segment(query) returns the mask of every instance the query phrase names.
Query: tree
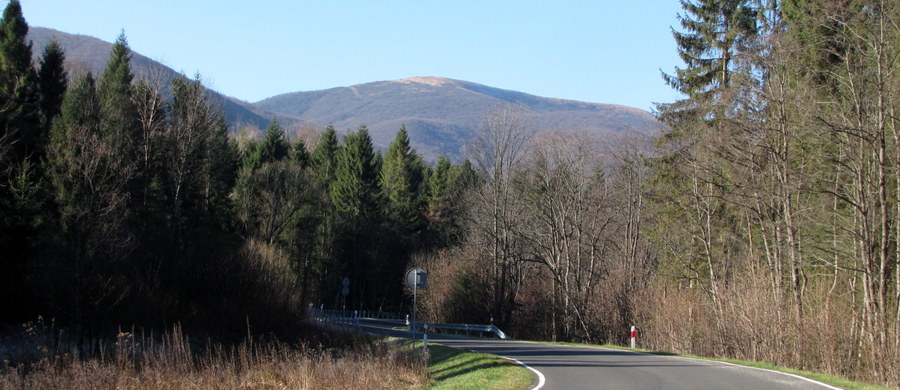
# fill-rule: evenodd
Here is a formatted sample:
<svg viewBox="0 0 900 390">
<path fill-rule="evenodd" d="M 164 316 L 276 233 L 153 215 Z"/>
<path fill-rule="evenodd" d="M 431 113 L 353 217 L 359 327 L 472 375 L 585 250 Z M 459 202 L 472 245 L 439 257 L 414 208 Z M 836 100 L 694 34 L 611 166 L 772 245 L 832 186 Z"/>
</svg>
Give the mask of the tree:
<svg viewBox="0 0 900 390">
<path fill-rule="evenodd" d="M 71 311 L 68 317 L 80 326 L 97 321 L 103 311 L 112 309 L 126 291 L 116 270 L 118 262 L 122 260 L 128 249 L 128 236 L 124 223 L 127 214 L 125 186 L 131 174 L 130 166 L 106 143 L 100 128 L 102 112 L 92 76 L 88 74 L 69 89 L 63 102 L 60 120 L 54 124 L 51 136 L 49 159 L 49 173 L 54 189 L 55 201 L 59 208 L 58 226 L 62 235 L 62 258 L 51 276 L 61 279 L 48 285 L 61 290 L 57 292 L 66 301 L 55 301 Z"/>
<path fill-rule="evenodd" d="M 266 132 L 265 136 L 256 148 L 254 156 L 251 157 L 250 166 L 255 169 L 260 167 L 264 164 L 283 160 L 289 157 L 291 148 L 281 127 L 276 118 L 272 120 Z"/>
<path fill-rule="evenodd" d="M 97 84 L 97 92 L 100 102 L 101 118 L 100 129 L 107 143 L 117 151 L 123 160 L 133 163 L 136 159 L 136 147 L 141 137 L 136 123 L 137 117 L 135 105 L 132 96 L 132 82 L 134 78 L 130 64 L 131 52 L 125 35 L 123 31 L 118 37 L 113 47 L 106 67 Z"/>
<path fill-rule="evenodd" d="M 357 131 L 344 136 L 344 146 L 339 149 L 334 180 L 330 186 L 330 194 L 337 220 L 336 245 L 335 249 L 342 273 L 350 278 L 356 288 L 351 289 L 351 303 L 355 305 L 363 305 L 372 308 L 378 300 L 383 299 L 383 292 L 393 285 L 383 286 L 382 271 L 375 262 L 374 239 L 377 235 L 382 216 L 382 192 L 379 184 L 377 163 L 371 140 L 366 127 L 362 125 Z"/>
<path fill-rule="evenodd" d="M 51 122 L 60 112 L 62 101 L 64 97 L 68 82 L 68 75 L 64 67 L 65 55 L 58 41 L 54 39 L 46 47 L 40 61 L 40 67 L 37 74 L 38 78 L 42 126 L 49 133 Z"/>
<path fill-rule="evenodd" d="M 404 125 L 398 132 L 395 139 L 388 148 L 381 171 L 381 186 L 387 205 L 386 209 L 387 217 L 392 227 L 398 230 L 402 240 L 416 240 L 424 226 L 421 190 L 423 182 L 423 168 L 418 155 L 410 148 L 408 135 Z"/>
<path fill-rule="evenodd" d="M 547 134 L 534 144 L 527 162 L 515 176 L 513 187 L 516 197 L 523 200 L 523 222 L 516 231 L 527 243 L 528 249 L 524 251 L 534 257 L 534 261 L 544 266 L 552 278 L 551 327 L 554 331 L 553 338 L 566 340 L 575 337 L 591 340 L 590 313 L 599 283 L 605 279 L 611 267 L 612 242 L 610 231 L 616 216 L 611 205 L 609 187 L 602 169 L 597 143 L 588 137 L 563 134 Z"/>
<path fill-rule="evenodd" d="M 168 129 L 166 135 L 166 155 L 163 164 L 166 174 L 172 222 L 172 232 L 176 234 L 185 222 L 182 219 L 184 210 L 202 210 L 205 203 L 206 173 L 205 169 L 208 147 L 208 143 L 216 129 L 221 123 L 221 112 L 211 106 L 205 97 L 203 86 L 199 79 L 191 80 L 176 78 L 172 84 L 173 97 Z"/>
<path fill-rule="evenodd" d="M 5 7 L 0 25 L 0 272 L 5 276 L 0 281 L 4 286 L 0 294 L 4 296 L 0 309 L 7 318 L 21 319 L 28 303 L 22 298 L 25 276 L 22 271 L 34 254 L 34 250 L 38 243 L 38 232 L 44 218 L 46 197 L 42 180 L 42 160 L 47 139 L 46 128 L 40 127 L 37 88 L 37 78 L 31 60 L 31 45 L 26 43 L 28 26 L 23 16 L 19 1 L 13 0 Z"/>
<path fill-rule="evenodd" d="M 46 141 L 46 135 L 42 135 L 39 125 L 38 111 L 37 78 L 32 62 L 31 44 L 26 42 L 28 26 L 22 14 L 21 6 L 19 0 L 11 0 L 5 9 L 0 24 L 0 130 L 2 134 L 12 146 L 10 160 L 19 162 L 28 156 L 39 151 L 42 140 Z"/>
<path fill-rule="evenodd" d="M 318 179 L 320 183 L 327 187 L 333 181 L 337 165 L 337 157 L 340 146 L 337 137 L 335 128 L 330 124 L 322 134 L 317 144 L 310 157 L 312 165 L 317 174 Z"/>
<path fill-rule="evenodd" d="M 309 167 L 311 162 L 310 160 L 311 158 L 310 154 L 306 147 L 306 145 L 302 138 L 297 137 L 290 149 L 289 157 L 291 161 L 292 161 L 304 168 Z"/>
<path fill-rule="evenodd" d="M 730 87 L 735 58 L 747 45 L 756 32 L 756 13 L 746 0 L 681 0 L 681 4 L 686 13 L 679 16 L 680 24 L 687 32 L 672 31 L 680 57 L 685 63 L 685 68 L 677 68 L 674 75 L 662 74 L 666 83 L 678 91 L 693 99 L 701 99 L 709 101 L 717 89 Z"/>
<path fill-rule="evenodd" d="M 141 79 L 136 83 L 133 94 L 138 129 L 140 136 L 136 145 L 137 163 L 137 172 L 140 182 L 139 199 L 144 209 L 150 208 L 151 200 L 161 199 L 162 176 L 159 165 L 161 161 L 163 153 L 164 140 L 167 129 L 166 117 L 168 106 L 161 92 L 161 86 Z"/>
<path fill-rule="evenodd" d="M 491 312 L 501 325 L 507 325 L 511 319 L 522 282 L 524 258 L 520 249 L 521 241 L 514 231 L 523 212 L 521 204 L 511 191 L 510 178 L 518 168 L 526 148 L 536 131 L 525 121 L 519 108 L 507 107 L 491 111 L 481 125 L 466 153 L 475 161 L 486 182 L 475 191 L 473 204 L 469 211 L 473 231 L 470 239 L 477 240 L 484 248 L 488 281 Z"/>
<path fill-rule="evenodd" d="M 240 218 L 244 224 L 247 231 L 271 245 L 277 243 L 292 239 L 284 236 L 285 232 L 293 226 L 302 208 L 310 206 L 314 203 L 314 190 L 310 174 L 295 164 L 285 161 L 277 161 L 264 164 L 261 168 L 250 173 L 239 188 L 237 196 L 239 200 Z"/>
</svg>

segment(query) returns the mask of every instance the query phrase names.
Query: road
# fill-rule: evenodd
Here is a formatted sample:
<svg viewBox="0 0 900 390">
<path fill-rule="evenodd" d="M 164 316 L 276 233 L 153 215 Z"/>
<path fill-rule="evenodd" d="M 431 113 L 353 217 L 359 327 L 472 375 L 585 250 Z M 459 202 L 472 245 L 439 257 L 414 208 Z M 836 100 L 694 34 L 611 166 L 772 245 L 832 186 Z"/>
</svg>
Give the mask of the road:
<svg viewBox="0 0 900 390">
<path fill-rule="evenodd" d="M 790 375 L 720 362 L 654 355 L 595 347 L 573 346 L 521 341 L 452 337 L 437 335 L 429 335 L 429 341 L 457 348 L 492 354 L 517 360 L 540 373 L 546 381 L 541 389 L 734 389 L 762 390 L 767 389 L 835 389 L 829 386 Z M 369 332 L 409 337 L 412 333 L 390 329 L 398 322 L 360 320 L 360 326 Z M 536 373 L 535 385 L 539 384 Z"/>
</svg>

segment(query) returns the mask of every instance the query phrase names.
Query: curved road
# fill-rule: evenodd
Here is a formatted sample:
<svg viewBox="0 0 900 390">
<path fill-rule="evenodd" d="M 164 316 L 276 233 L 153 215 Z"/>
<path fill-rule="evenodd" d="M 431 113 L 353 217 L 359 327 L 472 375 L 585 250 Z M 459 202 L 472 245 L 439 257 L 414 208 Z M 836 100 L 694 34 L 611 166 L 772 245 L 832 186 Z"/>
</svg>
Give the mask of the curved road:
<svg viewBox="0 0 900 390">
<path fill-rule="evenodd" d="M 437 335 L 429 335 L 429 340 L 453 347 L 498 355 L 516 360 L 539 372 L 546 379 L 542 389 L 746 389 L 751 390 L 774 389 L 836 389 L 834 387 L 791 375 L 726 363 L 686 358 L 661 356 L 595 347 L 573 346 L 520 341 L 467 338 Z M 387 329 L 398 324 L 390 321 L 374 321 L 360 320 L 360 326 L 371 332 L 409 337 L 409 332 Z M 535 386 L 540 385 L 536 377 Z"/>
</svg>

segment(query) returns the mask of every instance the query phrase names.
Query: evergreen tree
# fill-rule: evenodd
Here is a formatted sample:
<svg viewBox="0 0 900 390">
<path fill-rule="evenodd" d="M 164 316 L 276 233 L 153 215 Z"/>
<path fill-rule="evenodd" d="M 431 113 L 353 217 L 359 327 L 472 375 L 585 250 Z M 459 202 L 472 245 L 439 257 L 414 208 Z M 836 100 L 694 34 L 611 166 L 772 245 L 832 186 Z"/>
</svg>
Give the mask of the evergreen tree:
<svg viewBox="0 0 900 390">
<path fill-rule="evenodd" d="M 239 155 L 236 142 L 228 134 L 229 128 L 223 117 L 218 115 L 208 142 L 207 154 L 204 165 L 206 178 L 204 185 L 204 210 L 222 225 L 227 225 L 229 216 L 232 210 L 229 196 L 235 184 L 238 170 Z"/>
<path fill-rule="evenodd" d="M 428 178 L 427 193 L 427 212 L 430 220 L 437 221 L 445 220 L 448 216 L 448 208 L 451 196 L 451 171 L 452 165 L 450 161 L 447 157 L 442 155 L 437 161 Z"/>
<path fill-rule="evenodd" d="M 350 303 L 356 306 L 363 305 L 372 308 L 377 299 L 384 298 L 384 287 L 380 281 L 383 269 L 376 263 L 375 240 L 381 220 L 381 192 L 379 184 L 375 153 L 366 126 L 361 126 L 357 132 L 349 134 L 344 138 L 344 145 L 339 151 L 334 181 L 330 185 L 330 196 L 338 217 L 335 250 L 340 269 L 341 275 L 349 277 L 352 282 Z"/>
<path fill-rule="evenodd" d="M 107 65 L 97 84 L 97 91 L 100 102 L 101 116 L 100 131 L 107 143 L 125 160 L 131 162 L 135 160 L 135 146 L 139 141 L 140 136 L 136 122 L 136 109 L 132 97 L 132 82 L 134 78 L 130 65 L 131 53 L 124 31 L 118 37 L 114 45 Z"/>
<path fill-rule="evenodd" d="M 266 132 L 266 134 L 259 146 L 257 153 L 259 154 L 259 165 L 267 163 L 284 160 L 290 155 L 290 145 L 287 140 L 286 136 L 277 119 L 273 119 Z"/>
<path fill-rule="evenodd" d="M 290 160 L 298 164 L 300 167 L 305 168 L 309 166 L 311 161 L 310 153 L 309 153 L 303 140 L 298 137 L 295 141 L 290 150 Z"/>
<path fill-rule="evenodd" d="M 371 221 L 377 219 L 380 208 L 381 190 L 379 186 L 378 173 L 376 159 L 370 136 L 366 127 L 362 125 L 357 132 L 349 134 L 344 138 L 344 147 L 340 149 L 335 174 L 335 180 L 331 184 L 331 199 L 338 212 L 344 214 L 350 218 Z"/>
<path fill-rule="evenodd" d="M 45 211 L 45 196 L 41 179 L 43 175 L 41 162 L 47 138 L 39 122 L 36 86 L 37 77 L 31 62 L 31 45 L 26 43 L 28 28 L 18 0 L 11 0 L 5 9 L 0 24 L 0 275 L 0 318 L 22 320 L 28 309 L 28 301 L 24 298 L 26 280 L 25 271 L 27 262 L 33 257 L 39 238 L 38 233 Z"/>
<path fill-rule="evenodd" d="M 748 39 L 756 34 L 756 13 L 746 0 L 681 0 L 681 4 L 686 13 L 679 16 L 681 25 L 687 32 L 673 31 L 680 58 L 685 62 L 686 68 L 677 68 L 674 75 L 662 74 L 668 85 L 690 97 L 696 97 L 707 93 L 716 88 L 729 87 L 734 58 L 748 43 Z"/>
<path fill-rule="evenodd" d="M 18 162 L 37 151 L 43 138 L 38 127 L 38 114 L 36 85 L 37 77 L 32 64 L 32 53 L 31 44 L 26 42 L 29 27 L 22 14 L 21 6 L 18 0 L 11 0 L 4 10 L 2 20 L 0 20 L 0 137 L 12 147 L 9 160 Z"/>
<path fill-rule="evenodd" d="M 286 138 L 285 134 L 277 120 L 273 119 L 269 126 L 263 139 L 248 149 L 244 163 L 245 167 L 255 170 L 266 164 L 287 159 L 291 152 L 291 147 Z"/>
<path fill-rule="evenodd" d="M 40 61 L 40 67 L 38 71 L 40 106 L 41 112 L 42 126 L 49 132 L 51 121 L 59 114 L 67 86 L 68 82 L 68 75 L 64 67 L 65 55 L 57 40 L 53 39 L 46 47 Z"/>
<path fill-rule="evenodd" d="M 329 187 L 334 178 L 335 171 L 337 167 L 337 157 L 339 146 L 335 128 L 329 125 L 321 136 L 317 144 L 310 157 L 312 165 L 316 172 L 319 183 L 325 187 Z"/>
<path fill-rule="evenodd" d="M 423 204 L 420 190 L 423 182 L 423 167 L 420 163 L 420 159 L 410 147 L 408 135 L 404 125 L 398 132 L 394 141 L 388 148 L 381 171 L 381 185 L 387 205 L 387 216 L 392 225 L 401 235 L 404 240 L 414 239 L 423 227 Z"/>
<path fill-rule="evenodd" d="M 86 324 L 99 320 L 102 311 L 111 310 L 123 293 L 122 278 L 112 276 L 121 270 L 114 267 L 127 251 L 128 235 L 123 227 L 127 195 L 124 190 L 128 174 L 121 171 L 129 169 L 114 150 L 110 149 L 103 139 L 100 130 L 102 112 L 92 76 L 88 74 L 69 89 L 63 102 L 60 119 L 54 123 L 51 135 L 49 159 L 49 172 L 58 208 L 58 226 L 62 236 L 61 260 L 59 266 L 62 272 L 45 276 L 65 294 L 56 304 L 71 311 L 62 314 L 77 325 Z"/>
</svg>

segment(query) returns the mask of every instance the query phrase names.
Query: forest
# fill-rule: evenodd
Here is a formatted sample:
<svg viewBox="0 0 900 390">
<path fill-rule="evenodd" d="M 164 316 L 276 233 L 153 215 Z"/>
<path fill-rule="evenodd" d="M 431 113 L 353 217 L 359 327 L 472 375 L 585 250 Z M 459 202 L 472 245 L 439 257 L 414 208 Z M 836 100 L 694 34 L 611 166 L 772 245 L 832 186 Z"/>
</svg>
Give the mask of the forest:
<svg viewBox="0 0 900 390">
<path fill-rule="evenodd" d="M 896 109 L 900 83 L 900 3 L 882 0 L 681 0 L 683 10 L 672 33 L 684 66 L 661 76 L 683 99 L 657 105 L 657 117 L 669 127 L 655 139 L 627 134 L 604 138 L 571 131 L 536 128 L 517 106 L 494 108 L 467 145 L 465 161 L 426 161 L 412 149 L 404 127 L 384 153 L 374 149 L 366 127 L 340 131 L 330 126 L 314 134 L 285 129 L 276 119 L 258 136 L 249 128 L 234 136 L 198 76 L 180 78 L 167 85 L 133 76 L 126 37 L 120 34 L 105 70 L 99 75 L 65 69 L 63 48 L 53 43 L 34 62 L 19 1 L 10 1 L 0 21 L 0 322 L 11 327 L 41 318 L 85 343 L 126 328 L 169 329 L 176 324 L 186 332 L 238 339 L 250 333 L 290 335 L 304 318 L 307 305 L 390 312 L 410 311 L 411 295 L 403 286 L 403 272 L 413 265 L 429 270 L 429 285 L 420 292 L 421 319 L 436 322 L 495 323 L 514 338 L 625 344 L 630 326 L 637 325 L 642 349 L 760 361 L 894 386 L 900 385 L 900 131 Z M 341 297 L 341 279 L 350 278 L 350 295 Z"/>
</svg>

